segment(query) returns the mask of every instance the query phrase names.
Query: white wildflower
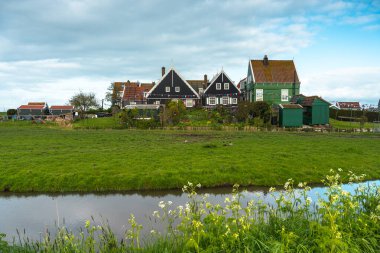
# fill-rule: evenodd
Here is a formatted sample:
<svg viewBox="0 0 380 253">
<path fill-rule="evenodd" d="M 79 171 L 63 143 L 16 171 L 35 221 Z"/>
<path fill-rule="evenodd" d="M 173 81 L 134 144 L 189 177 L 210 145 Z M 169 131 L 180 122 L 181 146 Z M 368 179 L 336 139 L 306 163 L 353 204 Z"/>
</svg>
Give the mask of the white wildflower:
<svg viewBox="0 0 380 253">
<path fill-rule="evenodd" d="M 165 205 L 164 201 L 160 201 L 158 205 L 162 210 L 165 206 Z"/>
</svg>

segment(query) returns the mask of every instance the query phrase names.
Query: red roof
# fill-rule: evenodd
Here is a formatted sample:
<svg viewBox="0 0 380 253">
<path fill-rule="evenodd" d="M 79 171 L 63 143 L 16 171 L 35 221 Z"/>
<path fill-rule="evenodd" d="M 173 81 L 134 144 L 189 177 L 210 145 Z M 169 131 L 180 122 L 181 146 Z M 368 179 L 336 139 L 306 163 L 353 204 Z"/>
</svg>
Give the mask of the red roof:
<svg viewBox="0 0 380 253">
<path fill-rule="evenodd" d="M 257 83 L 300 83 L 297 73 L 293 60 L 269 60 L 265 57 L 264 60 L 251 60 L 251 64 L 255 81 Z"/>
<path fill-rule="evenodd" d="M 37 109 L 41 110 L 44 109 L 45 106 L 43 105 L 22 105 L 17 109 Z"/>
<path fill-rule="evenodd" d="M 124 86 L 123 99 L 124 100 L 140 101 L 144 99 L 144 92 L 149 92 L 150 90 L 153 86 L 153 84 L 148 84 L 144 83 L 144 84 L 140 86 L 138 83 L 134 82 L 129 82 L 131 83 L 128 83 Z"/>
<path fill-rule="evenodd" d="M 44 105 L 47 103 L 43 102 L 29 102 L 28 105 Z"/>
<path fill-rule="evenodd" d="M 337 102 L 337 106 L 340 108 L 345 109 L 361 109 L 360 104 L 359 102 Z"/>
<path fill-rule="evenodd" d="M 51 106 L 50 109 L 53 110 L 73 110 L 74 108 L 73 106 L 67 105 L 62 105 L 64 106 L 60 105 L 53 105 L 55 106 Z"/>
</svg>

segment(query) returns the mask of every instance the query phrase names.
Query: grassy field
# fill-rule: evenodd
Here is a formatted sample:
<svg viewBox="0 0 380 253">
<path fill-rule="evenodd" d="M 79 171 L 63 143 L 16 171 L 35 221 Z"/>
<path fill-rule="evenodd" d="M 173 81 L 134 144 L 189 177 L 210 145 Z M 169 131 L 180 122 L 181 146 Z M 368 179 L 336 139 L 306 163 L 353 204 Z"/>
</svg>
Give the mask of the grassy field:
<svg viewBox="0 0 380 253">
<path fill-rule="evenodd" d="M 358 129 L 360 128 L 360 124 L 359 122 L 355 122 L 341 121 L 330 118 L 330 124 L 333 128 L 340 129 Z M 373 128 L 374 126 L 374 124 L 372 123 L 366 122 L 363 127 L 364 128 Z"/>
<path fill-rule="evenodd" d="M 317 183 L 331 169 L 341 168 L 359 173 L 366 173 L 371 178 L 380 178 L 380 161 L 377 156 L 380 149 L 380 135 L 368 134 L 296 133 L 286 133 L 256 132 L 258 133 L 213 131 L 197 132 L 184 131 L 142 130 L 75 130 L 20 123 L 20 125 L 0 124 L 0 191 L 11 191 L 65 192 L 74 191 L 98 191 L 148 189 L 181 188 L 187 181 L 200 183 L 205 186 L 231 185 L 237 183 L 244 185 L 281 185 L 289 178 Z"/>
</svg>

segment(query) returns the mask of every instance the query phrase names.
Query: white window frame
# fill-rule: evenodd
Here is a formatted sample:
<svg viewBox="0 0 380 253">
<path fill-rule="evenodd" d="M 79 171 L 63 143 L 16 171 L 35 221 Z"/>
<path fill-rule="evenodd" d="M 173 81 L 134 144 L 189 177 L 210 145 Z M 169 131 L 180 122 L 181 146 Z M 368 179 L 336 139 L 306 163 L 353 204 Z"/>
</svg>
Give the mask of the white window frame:
<svg viewBox="0 0 380 253">
<path fill-rule="evenodd" d="M 202 88 L 199 88 L 198 90 L 199 92 L 197 93 L 202 94 L 204 93 L 204 89 Z"/>
<path fill-rule="evenodd" d="M 176 87 L 175 88 L 175 92 L 180 92 L 180 87 L 178 86 Z"/>
<path fill-rule="evenodd" d="M 223 105 L 228 105 L 229 100 L 228 97 L 224 96 L 223 98 L 222 96 L 222 101 L 221 101 Z"/>
<path fill-rule="evenodd" d="M 264 93 L 263 89 L 256 89 L 256 93 L 255 98 L 256 101 L 264 101 L 264 96 L 263 92 Z"/>
<path fill-rule="evenodd" d="M 216 105 L 216 97 L 209 97 L 209 105 Z M 211 102 L 213 99 L 213 103 Z"/>
<path fill-rule="evenodd" d="M 160 105 L 160 101 L 158 100 L 154 102 L 156 103 L 154 104 Z"/>
<path fill-rule="evenodd" d="M 237 104 L 237 98 L 232 98 L 232 104 Z"/>
<path fill-rule="evenodd" d="M 143 97 L 146 98 L 147 97 L 147 93 L 149 92 L 143 92 Z"/>
<path fill-rule="evenodd" d="M 288 101 L 289 99 L 289 90 L 287 89 L 281 89 L 281 101 Z"/>
<path fill-rule="evenodd" d="M 229 83 L 224 83 L 224 90 L 229 90 Z"/>
<path fill-rule="evenodd" d="M 168 86 L 166 86 L 165 89 L 166 92 L 170 92 L 170 87 Z"/>
<path fill-rule="evenodd" d="M 221 83 L 216 83 L 216 90 L 221 90 Z"/>
<path fill-rule="evenodd" d="M 186 107 L 193 107 L 193 99 L 186 99 L 185 103 L 186 105 Z"/>
</svg>

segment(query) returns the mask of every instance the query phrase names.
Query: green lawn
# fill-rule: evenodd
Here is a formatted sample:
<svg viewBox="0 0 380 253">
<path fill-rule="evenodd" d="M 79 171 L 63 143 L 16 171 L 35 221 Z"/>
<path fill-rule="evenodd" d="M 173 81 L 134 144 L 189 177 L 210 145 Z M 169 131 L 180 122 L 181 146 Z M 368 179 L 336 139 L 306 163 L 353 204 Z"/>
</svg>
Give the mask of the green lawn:
<svg viewBox="0 0 380 253">
<path fill-rule="evenodd" d="M 360 124 L 361 123 L 357 122 L 341 121 L 330 118 L 330 124 L 333 128 L 342 129 L 358 129 L 360 128 Z M 364 128 L 374 128 L 374 123 L 371 123 L 367 122 L 364 124 Z"/>
<path fill-rule="evenodd" d="M 203 132 L 148 130 L 66 130 L 55 127 L 47 127 L 39 125 L 20 126 L 0 123 L 0 191 L 96 191 L 146 189 L 180 188 L 188 181 L 199 183 L 205 186 L 214 186 L 238 183 L 244 185 L 281 185 L 289 178 L 302 181 L 317 182 L 331 169 L 342 168 L 347 171 L 351 170 L 359 174 L 366 173 L 371 178 L 380 178 L 380 135 L 369 134 L 295 133 L 278 132 L 280 133 L 262 132 L 253 133 L 241 132 L 207 131 Z"/>
</svg>

